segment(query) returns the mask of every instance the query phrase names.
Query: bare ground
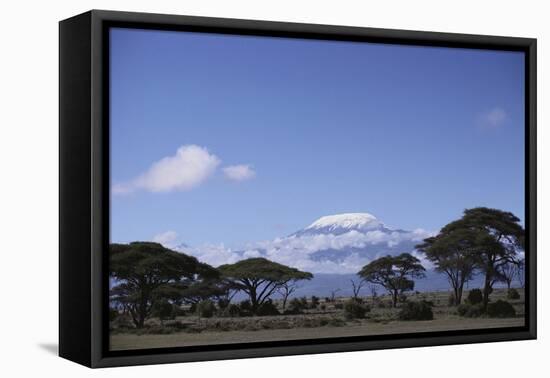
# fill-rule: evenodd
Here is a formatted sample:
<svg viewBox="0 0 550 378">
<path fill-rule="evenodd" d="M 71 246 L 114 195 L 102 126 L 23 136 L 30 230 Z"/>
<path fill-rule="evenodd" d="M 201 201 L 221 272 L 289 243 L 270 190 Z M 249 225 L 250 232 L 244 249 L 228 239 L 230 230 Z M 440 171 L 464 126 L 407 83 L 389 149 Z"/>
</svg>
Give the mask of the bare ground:
<svg viewBox="0 0 550 378">
<path fill-rule="evenodd" d="M 471 318 L 445 317 L 427 321 L 392 321 L 379 323 L 375 322 L 359 322 L 341 327 L 328 327 L 281 329 L 274 329 L 251 331 L 236 331 L 189 333 L 182 332 L 165 335 L 153 335 L 119 334 L 111 335 L 110 342 L 111 350 L 123 350 L 168 347 L 175 347 L 199 345 L 240 343 L 252 342 L 326 338 L 334 337 L 361 336 L 402 333 L 428 332 L 454 330 L 480 329 L 524 326 L 524 317 L 499 319 L 487 318 Z"/>
</svg>

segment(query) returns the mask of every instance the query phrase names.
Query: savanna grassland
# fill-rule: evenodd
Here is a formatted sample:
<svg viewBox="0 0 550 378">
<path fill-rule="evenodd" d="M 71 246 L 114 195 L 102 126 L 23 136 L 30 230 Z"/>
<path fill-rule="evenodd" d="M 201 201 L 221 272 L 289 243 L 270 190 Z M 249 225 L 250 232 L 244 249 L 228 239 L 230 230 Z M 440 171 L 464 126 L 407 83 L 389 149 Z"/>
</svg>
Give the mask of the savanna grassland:
<svg viewBox="0 0 550 378">
<path fill-rule="evenodd" d="M 392 308 L 391 297 L 387 295 L 354 299 L 350 298 L 317 298 L 297 299 L 288 306 L 293 311 L 282 312 L 282 300 L 272 301 L 274 305 L 282 315 L 248 316 L 213 308 L 211 313 L 203 311 L 202 316 L 188 306 L 182 309 L 180 313 L 162 320 L 157 317 L 150 318 L 141 330 L 133 328 L 129 319 L 119 316 L 111 322 L 111 333 L 110 344 L 111 350 L 128 350 L 135 349 L 200 345 L 307 339 L 353 336 L 361 336 L 456 330 L 481 329 L 523 326 L 525 321 L 524 312 L 524 291 L 520 289 L 512 289 L 511 293 L 505 289 L 495 289 L 490 296 L 490 305 L 504 300 L 513 306 L 515 314 L 497 313 L 487 314 L 476 310 L 476 304 L 467 304 L 457 307 L 448 302 L 452 296 L 449 292 L 413 293 L 401 298 L 396 308 Z M 426 303 L 434 317 L 430 320 L 403 320 L 403 313 L 410 303 Z M 359 311 L 349 304 L 359 302 L 362 306 Z"/>
</svg>

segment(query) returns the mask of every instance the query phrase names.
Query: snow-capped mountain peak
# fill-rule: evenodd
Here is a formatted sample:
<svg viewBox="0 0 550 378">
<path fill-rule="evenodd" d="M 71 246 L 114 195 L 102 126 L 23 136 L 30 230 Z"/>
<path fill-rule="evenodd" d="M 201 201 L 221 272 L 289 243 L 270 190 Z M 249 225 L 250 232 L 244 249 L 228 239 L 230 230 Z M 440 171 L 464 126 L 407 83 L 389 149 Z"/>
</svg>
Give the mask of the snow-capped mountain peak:
<svg viewBox="0 0 550 378">
<path fill-rule="evenodd" d="M 376 217 L 368 213 L 346 213 L 342 214 L 324 216 L 318 219 L 306 228 L 307 230 L 318 229 L 332 230 L 343 229 L 374 229 L 384 225 Z"/>
</svg>

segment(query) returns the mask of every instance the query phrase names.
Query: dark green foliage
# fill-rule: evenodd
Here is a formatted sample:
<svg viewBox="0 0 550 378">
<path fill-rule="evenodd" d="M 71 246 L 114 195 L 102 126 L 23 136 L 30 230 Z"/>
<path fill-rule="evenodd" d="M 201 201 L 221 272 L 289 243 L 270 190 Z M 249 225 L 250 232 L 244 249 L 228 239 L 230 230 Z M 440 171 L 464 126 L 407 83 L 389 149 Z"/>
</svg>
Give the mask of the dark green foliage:
<svg viewBox="0 0 550 378">
<path fill-rule="evenodd" d="M 503 280 L 502 271 L 506 265 L 517 262 L 518 252 L 524 249 L 525 237 L 525 231 L 520 223 L 520 219 L 510 212 L 483 207 L 465 210 L 461 219 L 450 223 L 442 229 L 440 233 L 465 233 L 469 234 L 470 251 L 475 262 L 475 267 L 485 275 L 482 301 L 484 308 L 487 309 L 490 292 L 495 282 Z"/>
<path fill-rule="evenodd" d="M 364 318 L 366 313 L 370 311 L 370 307 L 361 303 L 355 299 L 351 299 L 346 301 L 344 305 L 344 314 L 347 319 L 360 319 Z"/>
<path fill-rule="evenodd" d="M 215 269 L 208 265 L 199 262 L 196 258 L 168 249 L 157 243 L 145 242 L 135 242 L 128 244 L 110 244 L 110 256 L 109 273 L 111 277 L 117 280 L 117 285 L 111 289 L 110 296 L 111 302 L 125 309 L 131 316 L 133 321 L 137 328 L 143 327 L 147 317 L 151 315 L 156 302 L 162 299 L 171 299 L 183 289 L 203 280 L 214 279 L 220 275 Z"/>
<path fill-rule="evenodd" d="M 511 300 L 515 300 L 520 299 L 520 295 L 518 291 L 516 289 L 512 288 L 508 290 L 507 294 L 507 298 Z"/>
<path fill-rule="evenodd" d="M 415 320 L 433 320 L 433 315 L 432 306 L 429 302 L 425 301 L 421 301 L 417 302 L 407 302 L 400 311 L 398 315 L 400 320 L 410 321 Z"/>
<path fill-rule="evenodd" d="M 153 315 L 158 317 L 160 320 L 173 319 L 175 316 L 174 305 L 167 300 L 163 298 L 155 302 L 155 304 L 152 313 Z"/>
<path fill-rule="evenodd" d="M 479 317 L 483 315 L 484 313 L 483 306 L 481 303 L 475 304 L 474 305 L 467 303 L 469 304 L 462 304 L 457 307 L 457 313 L 461 316 L 471 318 Z"/>
<path fill-rule="evenodd" d="M 334 308 L 340 310 L 344 308 L 344 304 L 342 302 L 338 302 L 334 304 Z"/>
<path fill-rule="evenodd" d="M 426 277 L 424 273 L 425 269 L 417 258 L 408 253 L 404 253 L 397 256 L 389 256 L 382 257 L 371 262 L 362 268 L 358 275 L 366 281 L 375 284 L 380 285 L 387 289 L 391 294 L 393 307 L 396 307 L 399 295 L 405 292 L 414 290 L 414 279 Z"/>
<path fill-rule="evenodd" d="M 289 309 L 290 313 L 299 314 L 301 313 L 308 308 L 307 298 L 303 297 L 301 298 L 293 298 L 289 303 Z"/>
<path fill-rule="evenodd" d="M 498 300 L 493 303 L 489 303 L 487 309 L 487 313 L 489 317 L 497 318 L 516 317 L 516 312 L 513 306 L 509 302 Z"/>
<path fill-rule="evenodd" d="M 215 313 L 216 312 L 216 308 L 214 304 L 211 300 L 206 300 L 199 302 L 196 307 L 197 314 L 201 317 L 208 318 L 212 317 Z"/>
<path fill-rule="evenodd" d="M 436 271 L 446 275 L 454 293 L 453 305 L 458 305 L 461 303 L 464 285 L 473 277 L 476 265 L 476 261 L 473 251 L 476 244 L 477 231 L 466 229 L 454 229 L 450 230 L 442 229 L 438 235 L 425 239 L 422 244 L 415 246 L 418 250 L 424 252 L 427 258 L 435 265 Z"/>
<path fill-rule="evenodd" d="M 227 308 L 226 310 L 228 315 L 232 317 L 236 317 L 240 315 L 241 310 L 239 306 L 235 304 L 230 304 Z"/>
<path fill-rule="evenodd" d="M 468 292 L 467 302 L 472 305 L 482 303 L 483 299 L 483 294 L 481 290 L 479 289 L 473 289 Z"/>
<path fill-rule="evenodd" d="M 251 302 L 249 300 L 245 300 L 241 302 L 240 302 L 238 308 L 239 306 L 239 316 L 245 317 L 253 315 Z"/>
<path fill-rule="evenodd" d="M 222 299 L 219 299 L 217 304 L 220 309 L 226 309 L 229 305 L 230 304 L 230 300 L 225 298 L 220 298 Z"/>
<path fill-rule="evenodd" d="M 119 313 L 117 309 L 113 308 L 109 308 L 109 319 L 110 321 L 114 321 L 119 315 Z"/>
<path fill-rule="evenodd" d="M 261 305 L 259 307 L 256 312 L 256 315 L 261 316 L 271 316 L 280 315 L 280 313 L 277 308 L 273 303 L 272 300 L 267 300 Z"/>
<path fill-rule="evenodd" d="M 248 295 L 251 303 L 253 313 L 256 313 L 259 307 L 271 297 L 272 295 L 291 282 L 295 282 L 301 280 L 311 279 L 313 275 L 307 272 L 303 272 L 297 269 L 273 262 L 264 258 L 251 258 L 232 264 L 223 265 L 218 268 L 225 279 L 229 280 L 240 290 Z"/>
<path fill-rule="evenodd" d="M 319 304 L 319 298 L 313 295 L 311 298 L 310 308 L 313 309 L 317 308 L 317 307 Z"/>
</svg>

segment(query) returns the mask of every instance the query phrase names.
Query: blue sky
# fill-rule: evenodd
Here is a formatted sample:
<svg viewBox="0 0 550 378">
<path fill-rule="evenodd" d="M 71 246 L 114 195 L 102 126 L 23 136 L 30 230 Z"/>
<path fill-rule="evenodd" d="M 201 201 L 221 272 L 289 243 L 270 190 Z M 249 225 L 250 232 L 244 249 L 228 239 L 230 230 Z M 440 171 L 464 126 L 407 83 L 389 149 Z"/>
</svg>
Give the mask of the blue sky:
<svg viewBox="0 0 550 378">
<path fill-rule="evenodd" d="M 436 230 L 459 216 L 465 207 L 486 206 L 509 210 L 524 219 L 524 58 L 522 53 L 290 39 L 214 35 L 179 32 L 115 29 L 111 30 L 111 236 L 112 241 L 150 240 L 171 230 L 178 240 L 189 244 L 224 243 L 229 246 L 287 235 L 326 215 L 349 212 L 369 212 L 390 226 L 406 229 Z"/>
</svg>

